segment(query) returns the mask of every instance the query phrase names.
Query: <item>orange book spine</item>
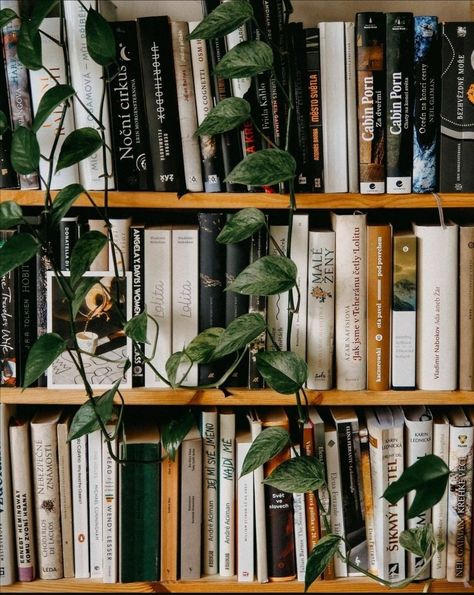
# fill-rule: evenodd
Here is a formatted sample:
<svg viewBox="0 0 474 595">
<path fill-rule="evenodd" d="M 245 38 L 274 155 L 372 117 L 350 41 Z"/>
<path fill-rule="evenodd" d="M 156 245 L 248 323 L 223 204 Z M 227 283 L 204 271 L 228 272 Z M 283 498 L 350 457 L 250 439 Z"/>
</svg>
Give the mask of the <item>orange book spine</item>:
<svg viewBox="0 0 474 595">
<path fill-rule="evenodd" d="M 174 461 L 169 458 L 165 458 L 162 463 L 162 484 L 161 509 L 161 581 L 174 581 L 178 580 L 178 559 L 177 557 L 179 549 L 178 537 L 179 531 L 179 504 L 180 500 L 179 495 L 180 475 L 179 452 L 177 452 Z"/>
<path fill-rule="evenodd" d="M 319 511 L 316 498 L 313 493 L 307 492 L 305 496 L 306 522 L 307 535 L 308 555 L 316 545 L 320 537 L 319 516 Z M 303 451 L 306 456 L 314 456 L 314 449 L 313 428 L 311 422 L 305 424 L 303 431 Z"/>
</svg>

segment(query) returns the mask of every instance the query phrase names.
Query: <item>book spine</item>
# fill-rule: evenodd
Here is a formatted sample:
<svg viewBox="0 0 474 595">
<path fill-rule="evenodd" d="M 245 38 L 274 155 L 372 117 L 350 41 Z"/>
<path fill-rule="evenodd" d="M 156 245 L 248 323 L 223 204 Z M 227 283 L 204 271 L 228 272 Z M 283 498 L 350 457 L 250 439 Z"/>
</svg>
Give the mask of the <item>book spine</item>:
<svg viewBox="0 0 474 595">
<path fill-rule="evenodd" d="M 17 299 L 15 270 L 11 270 L 0 277 L 0 296 L 1 300 L 0 307 L 0 366 L 1 370 L 0 381 L 0 387 L 16 387 L 19 383 L 19 379 L 16 365 L 18 353 L 17 347 L 19 336 L 17 336 L 15 304 Z M 0 248 L 9 239 L 13 236 L 14 230 L 0 230 Z"/>
<path fill-rule="evenodd" d="M 361 435 L 360 445 L 361 449 L 361 475 L 363 496 L 365 519 L 368 555 L 368 570 L 373 573 L 377 573 L 376 545 L 375 540 L 375 526 L 373 493 L 372 478 L 370 464 L 370 455 L 368 435 L 365 431 L 365 435 Z"/>
<path fill-rule="evenodd" d="M 0 110 L 5 114 L 6 122 L 6 126 L 2 127 L 2 131 L 0 135 L 0 188 L 19 188 L 19 179 L 12 166 L 10 157 L 12 137 L 12 129 L 13 127 L 8 99 L 6 75 L 4 64 L 0 69 Z"/>
<path fill-rule="evenodd" d="M 179 549 L 179 501 L 180 479 L 179 471 L 180 467 L 180 455 L 179 450 L 173 461 L 169 456 L 165 457 L 162 463 L 161 521 L 161 581 L 174 581 L 178 580 L 178 561 L 177 557 Z"/>
<path fill-rule="evenodd" d="M 197 39 L 192 39 L 190 43 L 196 104 L 197 122 L 200 125 L 213 107 L 211 79 L 209 69 L 209 62 L 207 46 L 205 40 Z M 206 193 L 213 192 L 220 192 L 222 188 L 222 179 L 219 146 L 220 144 L 217 136 L 204 135 L 200 137 L 200 146 L 204 184 L 204 189 Z M 198 24 L 197 20 L 189 23 L 189 29 L 190 33 L 195 29 Z"/>
<path fill-rule="evenodd" d="M 97 255 L 91 264 L 89 268 L 90 271 L 109 271 L 109 247 L 108 242 L 101 250 Z M 108 229 L 103 219 L 88 219 L 88 224 L 89 232 L 93 230 L 98 231 L 108 237 Z M 110 264 L 113 266 L 113 263 Z"/>
<path fill-rule="evenodd" d="M 87 471 L 87 435 L 70 441 L 71 449 L 71 468 L 73 503 L 74 557 L 74 572 L 75 578 L 90 578 L 89 557 L 88 502 Z"/>
<path fill-rule="evenodd" d="M 447 540 L 447 534 L 448 494 L 446 490 L 441 499 L 432 509 L 432 522 L 434 535 L 438 542 L 446 544 Z M 438 423 L 434 419 L 433 428 L 433 454 L 439 457 L 448 465 L 449 461 L 450 427 L 447 420 L 442 423 Z M 446 578 L 446 565 L 447 561 L 446 552 L 446 546 L 436 552 L 433 557 L 431 564 L 431 577 L 434 579 L 442 579 Z"/>
<path fill-rule="evenodd" d="M 66 421 L 59 421 L 57 428 L 58 454 L 59 484 L 60 488 L 61 523 L 62 545 L 63 556 L 64 578 L 74 578 L 74 545 L 73 522 L 72 497 L 71 456 L 70 445 L 67 441 L 69 429 L 69 423 Z"/>
<path fill-rule="evenodd" d="M 385 18 L 382 12 L 364 12 L 356 14 L 356 25 L 357 45 L 356 50 L 357 72 L 357 92 L 359 156 L 359 186 L 361 194 L 376 194 L 385 192 L 385 82 L 384 59 L 385 37 Z"/>
<path fill-rule="evenodd" d="M 201 169 L 201 159 L 198 139 L 194 135 L 197 125 L 197 119 L 190 47 L 189 42 L 186 37 L 189 32 L 188 23 L 184 21 L 173 21 L 171 27 L 175 75 L 176 75 L 177 101 L 180 125 L 185 181 L 185 186 L 188 191 L 199 192 L 203 191 L 203 183 Z"/>
<path fill-rule="evenodd" d="M 184 179 L 182 148 L 177 100 L 171 31 L 167 17 L 147 17 L 138 19 L 138 33 L 148 128 L 153 169 L 154 189 L 158 191 L 181 191 Z"/>
<path fill-rule="evenodd" d="M 308 554 L 307 531 L 307 523 L 305 509 L 305 498 L 306 494 L 298 493 L 293 493 L 294 527 L 296 564 L 297 578 L 298 582 L 304 582 Z M 300 449 L 299 445 L 295 445 L 296 453 L 300 454 Z M 291 457 L 297 456 L 294 452 Z"/>
<path fill-rule="evenodd" d="M 336 233 L 336 285 L 337 289 L 335 307 L 335 357 L 337 374 L 336 385 L 339 390 L 360 390 L 366 388 L 366 347 L 367 343 L 366 330 L 367 315 L 366 310 L 367 301 L 366 266 L 366 214 L 342 215 L 332 213 L 333 228 Z"/>
<path fill-rule="evenodd" d="M 90 541 L 89 545 L 90 567 L 90 574 L 91 578 L 103 578 L 103 563 L 102 558 L 103 546 L 102 505 L 102 435 L 100 429 L 92 432 L 87 435 L 88 447 L 87 445 L 88 461 L 88 492 L 89 514 L 89 531 Z"/>
<path fill-rule="evenodd" d="M 255 507 L 255 532 L 256 554 L 256 560 L 257 582 L 264 583 L 268 582 L 268 565 L 267 552 L 266 529 L 266 513 L 264 477 L 264 470 L 263 465 L 253 471 Z M 255 440 L 262 430 L 262 423 L 256 420 L 251 420 L 250 425 L 252 440 Z"/>
<path fill-rule="evenodd" d="M 391 324 L 392 267 L 392 227 L 388 225 L 368 225 L 367 230 L 367 389 L 372 390 L 388 390 L 390 386 Z"/>
<path fill-rule="evenodd" d="M 440 113 L 441 125 L 440 148 L 440 192 L 474 192 L 474 173 L 471 165 L 474 160 L 474 145 L 471 141 L 474 133 L 474 123 L 472 117 L 472 78 L 465 73 L 474 49 L 474 24 L 470 22 L 456 22 L 442 23 L 441 97 L 441 108 Z"/>
<path fill-rule="evenodd" d="M 286 292 L 280 294 L 267 296 L 267 329 L 281 350 L 287 350 L 287 335 L 288 317 L 287 313 L 288 305 L 288 293 Z M 269 254 L 275 256 L 280 254 L 275 245 L 276 243 L 283 254 L 286 254 L 288 227 L 287 225 L 270 225 Z M 271 350 L 275 349 L 273 342 L 267 335 L 267 349 Z"/>
<path fill-rule="evenodd" d="M 1 587 L 13 584 L 16 579 L 15 556 L 15 543 L 14 510 L 13 506 L 11 468 L 9 434 L 8 430 L 10 418 L 13 412 L 13 407 L 4 403 L 0 403 L 0 484 L 4 490 L 2 494 L 3 500 L 0 509 L 0 519 L 1 523 L 0 540 L 0 585 Z"/>
<path fill-rule="evenodd" d="M 317 501 L 313 492 L 307 492 L 304 496 L 305 504 L 307 549 L 310 553 L 316 545 L 320 537 L 319 516 L 319 511 Z M 303 454 L 306 456 L 311 457 L 315 455 L 315 450 L 313 432 L 313 425 L 310 421 L 304 424 L 303 433 Z"/>
<path fill-rule="evenodd" d="M 145 307 L 145 229 L 143 225 L 131 225 L 129 232 L 129 242 L 130 268 L 132 275 L 132 315 L 136 316 L 143 312 Z M 145 384 L 145 364 L 142 353 L 144 353 L 145 348 L 145 344 L 141 342 L 137 345 L 133 344 L 132 349 L 132 387 L 143 387 Z"/>
<path fill-rule="evenodd" d="M 291 332 L 291 350 L 306 361 L 306 340 L 307 318 L 308 284 L 308 238 L 309 216 L 306 214 L 295 214 L 293 220 L 291 251 L 291 257 L 297 268 L 297 276 L 296 283 L 299 290 L 299 308 L 293 317 L 293 322 Z M 294 301 L 297 302 L 296 293 L 294 293 Z"/>
<path fill-rule="evenodd" d="M 254 582 L 254 506 L 253 477 L 251 473 L 240 476 L 244 460 L 251 446 L 251 442 L 237 442 L 236 449 L 237 479 L 236 495 L 237 529 L 236 533 L 237 545 L 237 580 L 240 582 Z"/>
<path fill-rule="evenodd" d="M 412 87 L 413 79 L 413 15 L 409 13 L 386 13 L 386 20 L 386 130 L 386 189 L 387 193 L 401 194 L 410 193 L 412 185 L 413 147 L 412 113 L 413 95 Z"/>
<path fill-rule="evenodd" d="M 459 288 L 459 386 L 460 390 L 474 390 L 474 225 L 469 226 L 460 226 L 459 247 L 459 269 L 460 273 Z"/>
<path fill-rule="evenodd" d="M 87 106 L 97 119 L 101 111 L 101 99 L 104 82 L 102 67 L 90 58 L 86 45 L 83 41 L 86 36 L 86 22 L 88 9 L 94 6 L 93 0 L 87 0 L 82 3 L 67 2 L 64 6 L 64 14 L 66 23 L 69 58 L 72 84 L 78 96 L 74 98 L 74 115 L 76 128 L 89 127 L 96 128 L 96 122 L 91 114 L 87 112 L 78 100 L 78 98 Z M 80 177 L 83 186 L 90 190 L 101 190 L 104 184 L 103 178 L 104 172 L 102 149 L 79 162 Z M 108 106 L 106 100 L 102 109 L 102 120 L 104 127 L 105 142 L 107 146 L 111 147 L 111 139 Z M 114 188 L 114 180 L 112 173 L 112 158 L 110 152 L 106 150 L 106 168 L 109 175 L 109 189 Z M 61 48 L 53 44 L 61 54 Z M 44 38 L 43 44 L 47 43 Z"/>
<path fill-rule="evenodd" d="M 129 242 L 131 219 L 130 217 L 128 218 L 111 218 L 110 221 L 113 241 L 109 242 L 108 247 L 108 255 L 109 269 L 112 273 L 117 269 L 118 276 L 123 276 L 125 272 L 130 270 L 130 247 Z"/>
<path fill-rule="evenodd" d="M 218 525 L 219 529 L 219 575 L 226 577 L 234 576 L 235 568 L 235 484 L 236 480 L 235 465 L 235 414 L 231 412 L 220 412 L 219 417 L 219 519 Z"/>
<path fill-rule="evenodd" d="M 312 389 L 325 390 L 332 388 L 333 384 L 334 330 L 335 282 L 335 232 L 329 231 L 309 231 L 308 264 L 307 353 L 308 373 L 307 387 Z"/>
<path fill-rule="evenodd" d="M 59 224 L 59 258 L 61 271 L 70 271 L 70 261 L 73 248 L 79 237 L 78 217 L 63 217 Z"/>
<path fill-rule="evenodd" d="M 358 143 L 358 125 L 357 92 L 356 53 L 355 45 L 356 41 L 355 34 L 355 22 L 344 22 L 345 62 L 346 103 L 347 133 L 348 178 L 348 191 L 356 194 L 359 190 Z"/>
<path fill-rule="evenodd" d="M 103 570 L 103 583 L 117 583 L 118 579 L 118 464 L 112 457 L 109 451 L 108 444 L 104 439 L 102 442 L 102 504 L 103 548 L 102 552 Z M 118 450 L 117 437 L 111 443 L 112 452 L 117 456 Z M 109 435 L 115 433 L 116 429 L 116 425 L 107 425 L 106 429 Z"/>
<path fill-rule="evenodd" d="M 257 368 L 256 363 L 256 356 L 258 352 L 265 350 L 266 333 L 264 330 L 260 336 L 250 343 L 249 350 L 248 377 L 248 388 L 255 389 L 264 388 L 264 380 Z M 262 227 L 250 237 L 250 242 L 249 263 L 253 263 L 260 258 L 268 254 L 268 233 L 266 227 Z M 267 315 L 267 300 L 266 296 L 249 296 L 249 313 L 259 313 L 266 321 Z"/>
<path fill-rule="evenodd" d="M 438 185 L 439 125 L 440 101 L 440 66 L 441 60 L 440 47 L 440 39 L 438 31 L 438 18 L 433 16 L 414 16 L 414 48 L 413 113 L 413 175 L 412 188 L 414 193 L 432 192 L 436 190 Z"/>
<path fill-rule="evenodd" d="M 148 142 L 147 129 L 147 123 L 144 116 L 145 112 L 139 55 L 136 22 L 132 21 L 110 23 L 114 34 L 117 47 L 117 66 L 116 77 L 108 83 L 108 92 L 113 150 L 114 168 L 117 190 L 153 190 L 150 149 Z"/>
<path fill-rule="evenodd" d="M 203 438 L 203 552 L 202 556 L 203 560 L 203 575 L 216 575 L 218 571 L 218 483 L 217 456 L 218 428 L 218 416 L 217 411 L 209 411 L 203 410 L 202 415 L 202 419 L 201 430 Z"/>
<path fill-rule="evenodd" d="M 16 557 L 19 582 L 34 580 L 36 575 L 36 560 L 34 537 L 34 519 L 33 492 L 31 480 L 31 462 L 29 434 L 29 422 L 25 421 L 19 423 L 13 422 L 9 429 L 12 484 L 14 520 L 16 539 Z"/>
<path fill-rule="evenodd" d="M 3 53 L 6 72 L 6 78 L 10 110 L 12 121 L 12 128 L 15 129 L 20 126 L 31 127 L 32 119 L 32 110 L 29 85 L 28 70 L 19 59 L 17 47 L 21 23 L 20 18 L 15 18 L 2 29 Z M 37 172 L 33 172 L 28 174 L 23 174 L 19 176 L 20 186 L 22 190 L 39 188 L 39 180 Z M 19 4 L 18 0 L 3 0 L 2 4 L 2 8 L 9 8 L 19 14 Z"/>
</svg>

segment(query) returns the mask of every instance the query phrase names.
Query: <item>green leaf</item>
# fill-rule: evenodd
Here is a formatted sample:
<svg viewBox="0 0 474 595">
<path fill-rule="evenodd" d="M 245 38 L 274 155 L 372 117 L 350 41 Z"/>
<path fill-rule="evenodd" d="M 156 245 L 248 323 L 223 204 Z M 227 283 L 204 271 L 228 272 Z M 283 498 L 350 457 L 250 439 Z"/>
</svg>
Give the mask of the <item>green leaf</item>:
<svg viewBox="0 0 474 595">
<path fill-rule="evenodd" d="M 62 145 L 56 168 L 56 172 L 77 163 L 95 153 L 102 145 L 102 140 L 97 130 L 89 127 L 85 127 L 73 131 L 67 136 Z"/>
<path fill-rule="evenodd" d="M 58 356 L 66 350 L 67 342 L 62 337 L 55 333 L 47 333 L 39 337 L 29 351 L 26 363 L 24 382 L 23 387 L 25 388 L 29 386 L 43 374 L 51 364 L 55 361 Z"/>
<path fill-rule="evenodd" d="M 65 216 L 76 199 L 85 191 L 82 185 L 74 183 L 64 187 L 59 192 L 55 198 L 52 206 L 51 215 L 51 226 L 54 228 L 58 226 L 61 219 Z"/>
<path fill-rule="evenodd" d="M 296 164 L 295 160 L 291 154 L 285 151 L 278 149 L 263 149 L 249 155 L 234 167 L 225 180 L 232 183 L 237 183 L 254 186 L 274 185 L 287 180 L 294 178 L 296 171 Z"/>
<path fill-rule="evenodd" d="M 56 85 L 49 89 L 42 97 L 35 116 L 32 127 L 33 132 L 37 132 L 53 111 L 62 103 L 74 95 L 75 91 L 70 85 L 63 84 L 61 85 Z"/>
<path fill-rule="evenodd" d="M 11 163 L 16 172 L 20 174 L 26 174 L 34 172 L 38 169 L 40 157 L 40 150 L 36 135 L 33 131 L 20 125 L 13 133 L 12 137 L 11 152 Z"/>
<path fill-rule="evenodd" d="M 226 291 L 233 291 L 237 293 L 248 295 L 272 295 L 281 293 L 290 289 L 296 285 L 297 273 L 297 268 L 293 261 L 285 256 L 268 255 L 263 257 L 252 263 L 241 272 L 237 277 L 226 289 Z"/>
<path fill-rule="evenodd" d="M 80 279 L 78 283 L 74 286 L 74 298 L 72 304 L 72 309 L 73 315 L 75 318 L 81 306 L 81 305 L 87 294 L 94 285 L 100 282 L 101 278 L 93 276 L 85 276 Z"/>
<path fill-rule="evenodd" d="M 16 18 L 18 18 L 17 14 L 11 9 L 9 8 L 5 8 L 0 10 L 0 28 L 2 28 L 8 24 L 10 22 Z"/>
<path fill-rule="evenodd" d="M 70 265 L 71 273 L 71 283 L 74 288 L 85 272 L 89 270 L 91 264 L 95 258 L 108 242 L 107 237 L 102 233 L 95 230 L 87 232 L 78 239 L 73 248 L 71 255 L 71 261 Z"/>
<path fill-rule="evenodd" d="M 297 456 L 297 457 L 286 460 L 273 470 L 271 474 L 263 482 L 280 490 L 291 493 L 301 493 L 312 492 L 322 487 L 325 482 L 325 478 L 324 469 L 321 462 L 315 456 Z"/>
<path fill-rule="evenodd" d="M 17 47 L 18 57 L 20 61 L 27 69 L 36 71 L 42 69 L 42 45 L 41 36 L 38 30 L 34 27 L 32 23 L 24 20 L 21 25 L 19 33 Z"/>
<path fill-rule="evenodd" d="M 150 343 L 147 339 L 147 326 L 148 318 L 146 310 L 131 318 L 124 326 L 124 331 L 126 335 L 137 342 L 144 343 Z"/>
<path fill-rule="evenodd" d="M 226 53 L 214 69 L 214 74 L 223 78 L 237 78 L 252 77 L 258 74 L 271 69 L 273 64 L 273 52 L 270 46 L 263 41 L 251 40 L 241 42 Z"/>
<path fill-rule="evenodd" d="M 1 277 L 27 261 L 38 253 L 40 249 L 40 245 L 33 236 L 27 233 L 17 233 L 12 236 L 4 243 L 0 249 L 0 277 Z"/>
<path fill-rule="evenodd" d="M 178 449 L 183 440 L 189 431 L 195 424 L 195 420 L 192 411 L 188 410 L 177 419 L 173 419 L 164 425 L 162 431 L 162 445 L 171 460 L 174 460 Z"/>
<path fill-rule="evenodd" d="M 259 313 L 248 313 L 238 317 L 231 322 L 220 336 L 219 340 L 212 355 L 213 359 L 217 359 L 244 348 L 251 341 L 260 335 L 266 328 L 266 321 Z"/>
<path fill-rule="evenodd" d="M 263 351 L 256 354 L 256 362 L 257 368 L 262 375 L 269 387 L 282 394 L 291 394 L 295 393 L 302 388 L 306 381 L 308 373 L 306 362 L 293 352 L 287 351 Z"/>
<path fill-rule="evenodd" d="M 309 588 L 316 579 L 321 575 L 338 551 L 342 537 L 338 535 L 329 534 L 320 538 L 316 545 L 308 556 L 305 572 L 305 591 Z"/>
<path fill-rule="evenodd" d="M 236 97 L 230 97 L 219 101 L 209 113 L 195 132 L 194 136 L 214 135 L 231 130 L 239 126 L 249 119 L 251 114 L 251 109 L 250 105 L 245 99 Z"/>
<path fill-rule="evenodd" d="M 5 131 L 10 128 L 8 119 L 5 113 L 1 110 L 0 111 L 0 138 L 4 135 Z"/>
<path fill-rule="evenodd" d="M 271 459 L 278 454 L 289 445 L 290 436 L 287 431 L 279 427 L 268 427 L 258 434 L 245 457 L 242 467 L 241 477 L 253 471 Z"/>
<path fill-rule="evenodd" d="M 440 501 L 444 494 L 447 484 L 449 476 L 449 469 L 445 462 L 439 457 L 435 455 L 427 455 L 417 460 L 413 465 L 405 469 L 399 479 L 388 486 L 383 495 L 391 504 L 394 504 L 404 497 L 412 490 L 416 490 L 415 497 L 408 511 L 408 518 L 414 518 Z"/>
<path fill-rule="evenodd" d="M 251 6 L 247 0 L 233 0 L 233 1 L 220 4 L 210 13 L 199 24 L 188 37 L 190 39 L 212 39 L 218 37 L 222 37 L 233 31 L 248 20 L 253 16 L 253 11 Z"/>
<path fill-rule="evenodd" d="M 7 201 L 0 203 L 0 229 L 5 230 L 17 225 L 23 221 L 23 215 L 21 207 L 17 203 L 13 201 Z"/>
<path fill-rule="evenodd" d="M 402 531 L 399 540 L 401 546 L 405 549 L 419 557 L 424 558 L 430 554 L 430 549 L 434 542 L 433 526 L 430 523 L 426 525 L 412 529 Z"/>
<path fill-rule="evenodd" d="M 245 208 L 232 215 L 216 238 L 217 242 L 224 244 L 230 244 L 239 242 L 248 238 L 266 224 L 266 219 L 264 213 L 258 209 L 254 208 Z"/>
<path fill-rule="evenodd" d="M 102 66 L 106 66 L 114 62 L 116 55 L 116 44 L 114 35 L 111 26 L 102 15 L 92 8 L 89 8 L 86 24 L 86 38 L 88 53 L 95 62 Z"/>
<path fill-rule="evenodd" d="M 167 374 L 168 379 L 173 389 L 180 385 L 183 380 L 183 377 L 192 364 L 193 363 L 183 350 L 172 354 L 168 359 L 165 365 L 165 369 Z M 181 376 L 177 381 L 177 374 L 180 369 L 182 373 L 179 375 Z"/>
<path fill-rule="evenodd" d="M 41 24 L 45 17 L 51 12 L 53 8 L 59 4 L 59 0 L 35 0 L 34 5 L 31 16 L 31 25 L 33 30 L 36 31 L 41 27 Z"/>
<path fill-rule="evenodd" d="M 76 439 L 84 435 L 100 429 L 100 425 L 98 415 L 104 424 L 107 424 L 113 416 L 114 412 L 114 407 L 113 403 L 114 397 L 118 389 L 121 379 L 119 379 L 110 389 L 101 396 L 93 398 L 94 403 L 90 400 L 83 404 L 76 413 L 72 421 L 68 436 L 68 441 Z"/>
<path fill-rule="evenodd" d="M 220 327 L 212 327 L 203 331 L 192 340 L 185 349 L 186 354 L 194 363 L 207 363 L 211 361 L 214 350 L 218 343 L 221 335 L 224 333 L 224 329 Z"/>
</svg>

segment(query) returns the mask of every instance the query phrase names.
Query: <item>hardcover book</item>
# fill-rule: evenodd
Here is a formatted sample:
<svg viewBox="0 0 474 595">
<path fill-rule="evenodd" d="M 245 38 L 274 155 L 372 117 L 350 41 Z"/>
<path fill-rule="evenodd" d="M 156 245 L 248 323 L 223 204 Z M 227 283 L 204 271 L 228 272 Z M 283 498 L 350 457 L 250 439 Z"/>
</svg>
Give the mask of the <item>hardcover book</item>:
<svg viewBox="0 0 474 595">
<path fill-rule="evenodd" d="M 16 579 L 15 538 L 12 489 L 9 434 L 8 429 L 11 416 L 14 414 L 14 406 L 0 402 L 0 481 L 3 488 L 3 504 L 0 508 L 0 519 L 1 523 L 0 540 L 0 585 L 1 587 L 13 584 Z"/>
<path fill-rule="evenodd" d="M 459 224 L 459 269 L 460 273 L 459 286 L 459 387 L 462 390 L 474 390 L 474 224 Z"/>
<path fill-rule="evenodd" d="M 17 386 L 19 382 L 17 371 L 18 343 L 20 329 L 17 330 L 16 324 L 16 301 L 17 297 L 16 284 L 16 273 L 14 269 L 0 277 L 0 295 L 1 299 L 0 306 L 0 367 L 1 371 L 0 380 L 0 386 L 4 388 Z M 2 245 L 13 236 L 14 230 L 0 230 L 0 256 Z"/>
</svg>

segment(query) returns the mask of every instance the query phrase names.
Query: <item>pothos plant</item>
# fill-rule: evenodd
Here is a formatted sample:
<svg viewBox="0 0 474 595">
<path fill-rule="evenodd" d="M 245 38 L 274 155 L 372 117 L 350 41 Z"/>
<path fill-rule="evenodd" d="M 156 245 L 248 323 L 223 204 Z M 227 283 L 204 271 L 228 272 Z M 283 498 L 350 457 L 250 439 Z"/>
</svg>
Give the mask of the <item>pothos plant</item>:
<svg viewBox="0 0 474 595">
<path fill-rule="evenodd" d="M 68 306 L 70 337 L 49 333 L 41 335 L 28 354 L 23 387 L 29 387 L 64 351 L 68 352 L 83 382 L 86 400 L 74 416 L 69 436 L 70 440 L 100 428 L 114 459 L 123 464 L 113 451 L 112 442 L 121 428 L 124 401 L 119 381 L 101 395 L 95 396 L 84 367 L 84 352 L 77 343 L 75 319 L 81 302 L 95 283 L 102 283 L 99 277 L 84 276 L 94 259 L 107 243 L 111 244 L 115 276 L 123 276 L 109 218 L 109 185 L 103 119 L 106 83 L 114 76 L 116 49 L 112 30 L 100 13 L 80 3 L 87 12 L 86 41 L 90 57 L 102 67 L 104 81 L 99 114 L 93 114 L 81 101 L 69 80 L 62 84 L 43 66 L 41 47 L 41 22 L 54 8 L 58 9 L 61 17 L 60 39 L 52 39 L 63 50 L 66 65 L 68 61 L 62 0 L 37 0 L 30 15 L 22 18 L 17 47 L 19 59 L 27 69 L 46 71 L 55 83 L 42 97 L 31 126 L 19 126 L 12 131 L 11 162 L 17 174 L 27 174 L 38 170 L 40 158 L 48 163 L 48 175 L 40 180 L 45 191 L 40 227 L 32 227 L 15 201 L 3 201 L 0 206 L 0 229 L 22 228 L 5 242 L 0 251 L 0 277 L 41 253 L 48 258 Z M 287 249 L 261 258 L 244 269 L 227 289 L 241 294 L 266 296 L 288 292 L 288 326 L 285 351 L 281 349 L 270 333 L 264 318 L 258 312 L 240 316 L 225 328 L 209 328 L 200 333 L 181 351 L 173 354 L 166 363 L 166 376 L 153 366 L 152 357 L 146 357 L 140 346 L 147 341 L 147 325 L 156 327 L 154 351 L 159 330 L 158 323 L 145 310 L 127 321 L 119 309 L 124 332 L 140 351 L 144 361 L 172 389 L 181 386 L 193 365 L 233 356 L 234 360 L 223 375 L 213 386 L 221 386 L 242 359 L 252 342 L 265 331 L 274 349 L 259 351 L 256 356 L 257 368 L 269 387 L 281 394 L 294 394 L 300 434 L 308 415 L 308 399 L 304 389 L 307 378 L 307 363 L 291 350 L 290 337 L 293 319 L 299 305 L 296 265 L 291 258 L 291 231 L 296 204 L 295 191 L 296 161 L 289 150 L 294 114 L 294 98 L 291 84 L 284 87 L 275 71 L 274 56 L 280 49 L 273 46 L 262 29 L 260 41 L 244 41 L 228 52 L 215 68 L 215 75 L 225 78 L 249 77 L 270 70 L 287 102 L 285 145 L 278 148 L 265 136 L 266 147 L 249 155 L 239 163 L 227 177 L 229 181 L 251 186 L 270 186 L 286 182 L 289 193 Z M 284 461 L 265 479 L 266 483 L 288 492 L 313 492 L 323 513 L 326 534 L 309 554 L 306 567 L 305 590 L 321 575 L 333 556 L 342 556 L 348 565 L 386 586 L 402 588 L 422 574 L 436 551 L 444 546 L 435 539 L 431 525 L 402 532 L 399 544 L 423 559 L 424 563 L 415 576 L 395 583 L 380 578 L 355 564 L 340 553 L 340 542 L 347 542 L 344 535 L 332 534 L 329 514 L 318 496 L 326 483 L 324 467 L 316 457 L 300 455 L 295 451 L 295 457 Z M 440 500 L 446 488 L 450 470 L 440 458 L 430 454 L 407 469 L 398 481 L 390 485 L 383 496 L 393 504 L 413 490 L 417 493 L 407 516 L 414 517 Z M 81 236 L 72 251 L 69 277 L 61 272 L 53 246 L 59 223 L 80 196 L 85 196 L 107 228 L 108 236 L 92 230 Z M 69 184 L 53 196 L 51 185 L 54 172 L 79 162 L 101 149 L 103 157 L 103 207 L 99 207 L 90 193 L 80 184 Z M 220 5 L 203 20 L 189 37 L 207 39 L 226 35 L 249 21 L 260 29 L 248 0 L 233 0 Z M 249 119 L 262 137 L 248 100 L 236 97 L 222 100 L 210 112 L 197 131 L 197 135 L 217 135 L 238 127 Z M 267 428 L 254 441 L 244 462 L 242 474 L 251 472 L 293 444 L 289 433 L 279 428 Z M 254 207 L 237 211 L 227 223 L 217 239 L 223 244 L 243 241 L 268 223 L 264 213 Z M 172 458 L 194 421 L 193 414 L 189 412 L 163 427 L 162 438 L 164 449 Z M 97 126 L 74 130 L 59 144 L 64 117 L 74 97 L 90 115 Z M 50 115 L 60 107 L 61 115 L 49 155 L 42 154 L 36 133 Z M 10 8 L 0 10 L 0 28 L 19 17 Z M 107 434 L 106 425 L 114 415 L 118 417 L 115 435 Z M 8 126 L 7 116 L 0 111 L 0 135 L 4 134 Z M 118 303 L 118 299 L 108 287 L 103 286 L 111 301 Z M 130 360 L 124 360 L 124 371 L 130 367 Z M 279 60 L 287 60 L 287 54 L 279 53 Z"/>
</svg>

